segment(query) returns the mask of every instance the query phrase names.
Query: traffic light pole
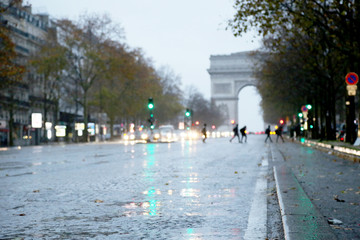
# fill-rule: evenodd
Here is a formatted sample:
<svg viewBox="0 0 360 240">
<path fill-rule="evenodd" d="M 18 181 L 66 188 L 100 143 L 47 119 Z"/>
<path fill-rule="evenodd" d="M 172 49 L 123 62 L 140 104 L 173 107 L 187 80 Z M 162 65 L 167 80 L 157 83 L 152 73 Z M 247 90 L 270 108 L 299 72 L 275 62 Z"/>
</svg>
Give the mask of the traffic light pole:
<svg viewBox="0 0 360 240">
<path fill-rule="evenodd" d="M 149 97 L 151 98 L 148 98 L 148 108 L 150 112 L 150 118 L 148 120 L 150 124 L 150 126 L 151 132 L 154 128 L 154 117 L 153 113 L 154 105 L 153 98 Z"/>
<path fill-rule="evenodd" d="M 191 110 L 187 108 L 185 112 L 184 120 L 184 124 L 187 130 L 190 130 L 192 125 L 192 110 Z"/>
</svg>

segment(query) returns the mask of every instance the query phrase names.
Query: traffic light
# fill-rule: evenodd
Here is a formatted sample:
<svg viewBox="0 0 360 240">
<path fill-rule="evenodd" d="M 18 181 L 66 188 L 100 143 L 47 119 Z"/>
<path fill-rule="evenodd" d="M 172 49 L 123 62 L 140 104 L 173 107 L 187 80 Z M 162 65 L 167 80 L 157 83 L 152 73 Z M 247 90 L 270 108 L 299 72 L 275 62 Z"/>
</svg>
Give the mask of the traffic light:
<svg viewBox="0 0 360 240">
<path fill-rule="evenodd" d="M 186 109 L 185 115 L 186 117 L 190 117 L 191 115 L 191 113 L 189 109 Z"/>
<path fill-rule="evenodd" d="M 149 119 L 148 120 L 149 124 L 150 122 L 150 129 L 154 129 L 154 125 L 155 119 L 153 118 L 153 114 L 151 114 Z"/>
<path fill-rule="evenodd" d="M 154 105 L 153 98 L 149 97 L 151 98 L 148 98 L 148 108 L 150 111 L 150 118 L 148 120 L 150 124 L 150 129 L 154 129 L 155 128 L 154 123 L 155 121 L 153 112 L 152 112 L 154 108 Z"/>
<path fill-rule="evenodd" d="M 282 118 L 279 122 L 281 125 L 284 124 L 284 120 Z"/>
<path fill-rule="evenodd" d="M 298 113 L 298 115 L 301 119 L 303 116 L 303 114 L 302 113 Z"/>
<path fill-rule="evenodd" d="M 153 110 L 154 106 L 153 100 L 154 99 L 150 98 L 148 100 L 148 108 L 149 110 Z"/>
<path fill-rule="evenodd" d="M 307 103 L 306 107 L 309 111 L 310 110 L 312 109 L 312 105 L 308 104 Z"/>
</svg>

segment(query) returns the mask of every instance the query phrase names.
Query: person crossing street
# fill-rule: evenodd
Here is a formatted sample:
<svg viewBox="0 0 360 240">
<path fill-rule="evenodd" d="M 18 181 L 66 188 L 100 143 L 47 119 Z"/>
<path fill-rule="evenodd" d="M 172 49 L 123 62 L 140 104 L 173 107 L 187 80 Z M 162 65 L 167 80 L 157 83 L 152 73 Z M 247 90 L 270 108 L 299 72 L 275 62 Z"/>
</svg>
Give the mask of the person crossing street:
<svg viewBox="0 0 360 240">
<path fill-rule="evenodd" d="M 247 142 L 247 138 L 246 127 L 245 125 L 244 127 L 240 129 L 240 132 L 242 136 L 241 137 L 240 143 L 242 143 L 244 138 L 245 138 L 245 144 Z"/>
<path fill-rule="evenodd" d="M 233 139 L 237 136 L 238 138 L 239 144 L 241 142 L 240 139 L 238 127 L 238 125 L 237 123 L 233 129 L 234 134 L 232 138 L 230 140 L 231 143 Z"/>
<path fill-rule="evenodd" d="M 273 142 L 270 136 L 271 133 L 270 126 L 269 124 L 268 127 L 265 131 L 265 133 L 267 136 L 265 140 L 265 144 L 269 138 L 270 142 Z"/>
</svg>

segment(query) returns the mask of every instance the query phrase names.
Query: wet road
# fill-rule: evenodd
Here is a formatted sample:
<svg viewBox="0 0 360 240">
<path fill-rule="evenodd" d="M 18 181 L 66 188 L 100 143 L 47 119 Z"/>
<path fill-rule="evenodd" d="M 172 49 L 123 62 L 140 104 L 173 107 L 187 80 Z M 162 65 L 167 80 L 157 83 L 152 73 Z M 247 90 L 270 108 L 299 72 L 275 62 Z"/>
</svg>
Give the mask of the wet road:
<svg viewBox="0 0 360 240">
<path fill-rule="evenodd" d="M 229 143 L 228 139 L 209 139 L 205 145 L 200 141 L 191 141 L 157 144 L 129 144 L 111 143 L 25 147 L 0 152 L 0 238 L 57 239 L 195 239 L 266 239 L 266 218 L 267 214 L 266 197 L 268 160 L 263 141 L 265 137 L 251 135 L 247 144 Z"/>
</svg>

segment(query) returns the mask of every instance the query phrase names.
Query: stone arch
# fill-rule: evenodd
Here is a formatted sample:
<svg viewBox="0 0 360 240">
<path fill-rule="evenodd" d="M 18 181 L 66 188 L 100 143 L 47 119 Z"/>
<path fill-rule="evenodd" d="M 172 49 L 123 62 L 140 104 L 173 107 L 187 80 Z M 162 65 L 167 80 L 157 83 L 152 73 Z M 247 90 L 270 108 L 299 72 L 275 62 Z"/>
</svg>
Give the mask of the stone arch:
<svg viewBox="0 0 360 240">
<path fill-rule="evenodd" d="M 228 55 L 210 55 L 210 67 L 208 70 L 211 80 L 211 100 L 217 105 L 226 105 L 228 110 L 228 115 L 225 123 L 229 126 L 231 125 L 231 120 L 238 122 L 238 95 L 242 89 L 248 86 L 256 86 L 256 80 L 253 75 L 254 55 L 250 54 L 252 52 L 241 52 Z"/>
<path fill-rule="evenodd" d="M 247 87 L 256 87 L 256 82 L 250 82 L 250 81 L 247 83 L 245 83 L 238 87 L 237 93 L 237 97 L 243 89 Z"/>
</svg>

